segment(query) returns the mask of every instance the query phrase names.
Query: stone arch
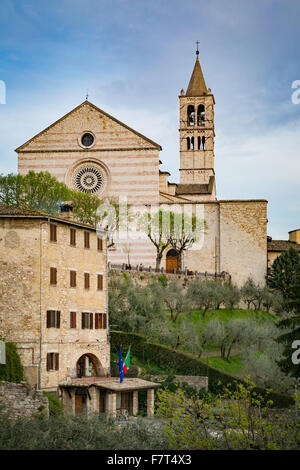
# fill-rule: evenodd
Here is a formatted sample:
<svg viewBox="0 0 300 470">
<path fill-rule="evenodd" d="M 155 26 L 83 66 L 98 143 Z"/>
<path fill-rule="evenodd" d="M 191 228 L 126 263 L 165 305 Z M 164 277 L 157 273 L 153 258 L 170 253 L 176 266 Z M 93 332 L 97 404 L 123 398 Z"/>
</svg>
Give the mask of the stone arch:
<svg viewBox="0 0 300 470">
<path fill-rule="evenodd" d="M 187 110 L 187 122 L 188 126 L 194 126 L 195 124 L 195 107 L 192 105 L 188 105 Z"/>
<path fill-rule="evenodd" d="M 100 360 L 95 354 L 88 352 L 83 354 L 77 359 L 76 364 L 76 377 L 98 377 L 105 376 L 104 370 Z"/>
<path fill-rule="evenodd" d="M 202 104 L 201 103 L 198 107 L 197 112 L 197 125 L 200 126 L 204 125 L 205 123 L 205 106 Z"/>
</svg>

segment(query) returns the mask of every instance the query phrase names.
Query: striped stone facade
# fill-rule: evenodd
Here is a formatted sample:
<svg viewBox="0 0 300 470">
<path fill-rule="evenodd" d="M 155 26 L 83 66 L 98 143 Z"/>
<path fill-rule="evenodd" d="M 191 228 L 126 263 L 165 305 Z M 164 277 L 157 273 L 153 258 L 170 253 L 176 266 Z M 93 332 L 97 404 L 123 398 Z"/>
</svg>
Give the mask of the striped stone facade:
<svg viewBox="0 0 300 470">
<path fill-rule="evenodd" d="M 25 174 L 29 171 L 48 171 L 60 181 L 74 188 L 74 175 L 82 169 L 87 172 L 86 183 L 95 177 L 88 174 L 89 169 L 99 173 L 98 179 L 105 178 L 105 183 L 99 195 L 124 199 L 131 205 L 151 205 L 164 204 L 168 207 L 196 204 L 202 206 L 201 210 L 207 225 L 202 246 L 184 253 L 182 268 L 217 274 L 225 271 L 231 275 L 234 282 L 241 284 L 250 276 L 258 282 L 263 283 L 267 269 L 267 200 L 239 201 L 218 201 L 216 195 L 214 163 L 214 97 L 210 89 L 206 86 L 198 58 L 186 93 L 182 89 L 179 97 L 180 105 L 180 184 L 168 182 L 169 173 L 160 171 L 159 153 L 161 149 L 160 145 L 130 128 L 91 103 L 86 101 L 16 150 L 18 154 L 18 169 L 20 174 Z M 114 237 L 115 245 L 109 250 L 108 259 L 113 263 L 129 263 L 133 265 L 155 266 L 156 249 L 148 239 L 122 240 Z M 83 144 L 82 138 L 86 132 L 92 136 L 93 143 L 86 148 Z M 166 267 L 167 249 L 163 255 L 162 266 Z"/>
</svg>

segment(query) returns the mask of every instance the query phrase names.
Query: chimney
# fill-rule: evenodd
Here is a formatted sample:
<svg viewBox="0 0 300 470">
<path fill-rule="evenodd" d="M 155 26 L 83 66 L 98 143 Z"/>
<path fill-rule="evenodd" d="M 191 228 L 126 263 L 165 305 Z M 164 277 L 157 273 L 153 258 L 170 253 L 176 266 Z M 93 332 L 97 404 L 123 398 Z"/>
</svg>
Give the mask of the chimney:
<svg viewBox="0 0 300 470">
<path fill-rule="evenodd" d="M 73 220 L 73 205 L 72 201 L 65 201 L 60 203 L 60 217 L 61 217 L 67 220 Z"/>
</svg>

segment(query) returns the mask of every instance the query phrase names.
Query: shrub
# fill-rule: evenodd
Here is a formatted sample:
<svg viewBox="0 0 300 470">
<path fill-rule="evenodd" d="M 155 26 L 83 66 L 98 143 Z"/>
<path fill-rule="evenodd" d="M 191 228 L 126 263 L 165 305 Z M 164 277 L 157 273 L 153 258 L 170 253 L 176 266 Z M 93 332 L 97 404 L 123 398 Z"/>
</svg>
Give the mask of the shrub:
<svg viewBox="0 0 300 470">
<path fill-rule="evenodd" d="M 52 416 L 58 416 L 62 414 L 63 412 L 63 407 L 62 403 L 56 395 L 50 392 L 45 392 L 44 390 L 43 395 L 48 398 L 49 404 L 49 415 Z"/>
<path fill-rule="evenodd" d="M 0 366 L 0 380 L 2 380 L 14 383 L 19 383 L 24 380 L 24 376 L 23 369 L 20 357 L 17 351 L 15 343 L 5 342 L 6 352 L 6 364 Z"/>
<path fill-rule="evenodd" d="M 163 287 L 166 287 L 168 283 L 168 279 L 166 275 L 165 274 L 161 274 L 157 276 L 157 281 L 160 282 Z"/>
<path fill-rule="evenodd" d="M 204 362 L 185 352 L 177 351 L 167 346 L 148 342 L 146 337 L 138 334 L 115 331 L 111 331 L 111 351 L 118 353 L 121 345 L 125 348 L 131 345 L 131 350 L 132 354 L 144 361 L 148 358 L 154 358 L 157 365 L 163 367 L 168 370 L 172 370 L 172 373 L 180 375 L 199 375 L 208 376 L 209 384 L 209 390 L 213 393 L 218 393 L 223 390 L 224 386 L 231 386 L 235 383 L 244 383 L 244 381 L 228 374 L 221 372 L 214 368 L 209 366 Z M 259 392 L 262 396 L 271 398 L 276 406 L 281 407 L 289 406 L 294 403 L 293 398 L 287 395 L 282 395 L 275 392 L 267 393 L 266 389 L 259 387 L 255 387 L 255 392 Z"/>
<path fill-rule="evenodd" d="M 51 416 L 47 419 L 40 416 L 29 419 L 18 419 L 13 421 L 0 414 L 0 450 L 115 450 L 145 450 L 168 449 L 167 439 L 162 431 L 163 427 L 159 422 L 156 426 L 150 424 L 143 419 L 139 419 L 134 422 L 119 426 L 107 420 L 96 415 L 90 417 L 61 415 L 57 416 Z"/>
</svg>

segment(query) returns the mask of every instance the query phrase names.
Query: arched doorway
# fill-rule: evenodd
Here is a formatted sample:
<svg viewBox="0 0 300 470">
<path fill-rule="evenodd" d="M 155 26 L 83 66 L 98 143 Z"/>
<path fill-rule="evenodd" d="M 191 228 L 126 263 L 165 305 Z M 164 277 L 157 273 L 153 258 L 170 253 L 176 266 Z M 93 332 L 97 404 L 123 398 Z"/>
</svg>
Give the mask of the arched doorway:
<svg viewBox="0 0 300 470">
<path fill-rule="evenodd" d="M 100 362 L 96 356 L 88 353 L 83 355 L 78 359 L 76 367 L 77 375 L 78 378 L 84 377 L 88 377 L 101 376 L 101 367 Z"/>
<path fill-rule="evenodd" d="M 177 251 L 173 249 L 172 249 L 168 251 L 166 255 L 166 272 L 174 272 L 174 269 L 178 270 L 179 268 L 179 256 Z"/>
</svg>

